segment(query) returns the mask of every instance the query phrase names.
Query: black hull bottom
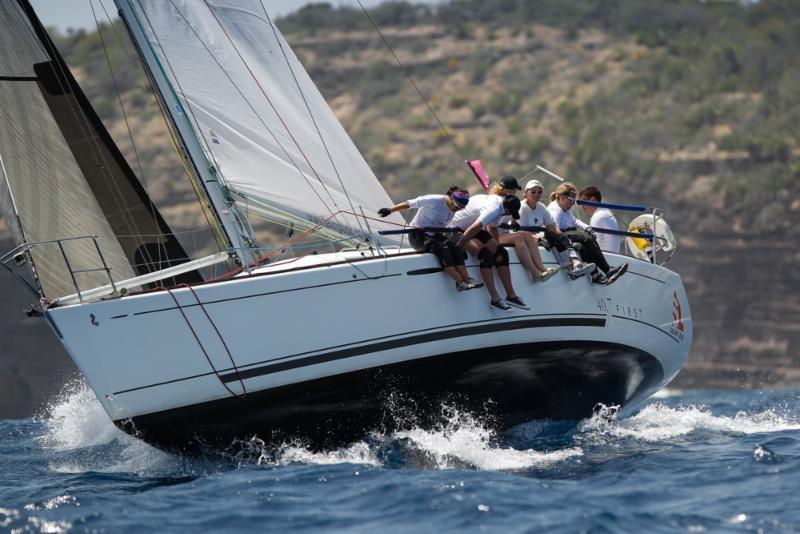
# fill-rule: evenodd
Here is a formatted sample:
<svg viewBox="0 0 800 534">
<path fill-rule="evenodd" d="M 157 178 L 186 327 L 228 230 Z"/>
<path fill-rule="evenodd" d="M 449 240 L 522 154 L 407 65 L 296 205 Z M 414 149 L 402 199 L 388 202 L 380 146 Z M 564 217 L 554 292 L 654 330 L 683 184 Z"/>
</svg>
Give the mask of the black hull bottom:
<svg viewBox="0 0 800 534">
<path fill-rule="evenodd" d="M 596 404 L 619 405 L 638 401 L 662 380 L 663 372 L 658 360 L 648 353 L 623 345 L 595 342 L 560 342 L 505 346 L 448 354 L 374 368 L 248 394 L 244 399 L 230 398 L 136 417 L 114 422 L 122 429 L 158 447 L 185 452 L 227 447 L 236 439 L 248 439 L 255 436 L 272 443 L 298 438 L 313 448 L 328 448 L 347 444 L 374 430 L 389 431 L 416 426 L 426 427 L 437 424 L 444 404 L 485 416 L 490 425 L 500 430 L 534 419 L 577 420 L 590 416 Z"/>
</svg>

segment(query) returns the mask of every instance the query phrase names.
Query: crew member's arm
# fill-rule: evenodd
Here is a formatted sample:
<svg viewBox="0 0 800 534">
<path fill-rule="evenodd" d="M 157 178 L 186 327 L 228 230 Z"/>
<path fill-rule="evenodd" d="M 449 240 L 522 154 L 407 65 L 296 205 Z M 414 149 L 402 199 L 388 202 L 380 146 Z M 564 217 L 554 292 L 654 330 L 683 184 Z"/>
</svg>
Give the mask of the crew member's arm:
<svg viewBox="0 0 800 534">
<path fill-rule="evenodd" d="M 465 243 L 471 239 L 481 230 L 483 226 L 482 222 L 478 219 L 463 232 L 460 238 L 457 243 L 457 246 L 463 247 Z"/>
<path fill-rule="evenodd" d="M 408 209 L 411 207 L 408 201 L 403 202 L 395 205 L 390 208 L 379 208 L 378 213 L 381 217 L 385 217 L 392 213 Z"/>
<path fill-rule="evenodd" d="M 499 236 L 499 232 L 496 226 L 492 225 L 490 225 L 486 227 L 486 229 L 495 240 L 499 242 L 500 237 Z"/>
<path fill-rule="evenodd" d="M 550 223 L 552 224 L 548 224 L 545 226 L 547 230 L 551 232 L 557 234 L 561 234 L 560 230 L 555 223 Z"/>
</svg>

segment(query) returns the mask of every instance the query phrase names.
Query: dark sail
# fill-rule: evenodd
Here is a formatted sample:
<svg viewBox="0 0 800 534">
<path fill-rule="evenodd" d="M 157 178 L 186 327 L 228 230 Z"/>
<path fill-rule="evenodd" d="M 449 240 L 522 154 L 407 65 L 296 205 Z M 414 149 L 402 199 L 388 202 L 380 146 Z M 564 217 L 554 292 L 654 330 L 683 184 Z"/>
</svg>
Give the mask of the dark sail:
<svg viewBox="0 0 800 534">
<path fill-rule="evenodd" d="M 161 216 L 93 109 L 27 1 L 19 0 L 0 4 L 0 44 L 5 56 L 0 62 L 0 109 L 0 149 L 8 191 L 16 207 L 21 233 L 28 242 L 90 234 L 101 235 L 102 254 L 113 257 L 120 248 L 128 267 L 112 265 L 114 279 L 144 274 L 188 261 L 187 254 Z M 73 269 L 98 267 L 98 258 L 92 244 L 74 242 L 68 251 Z M 60 272 L 55 278 L 63 277 L 64 261 L 54 247 L 36 247 L 45 249 L 33 253 L 39 270 L 51 268 Z M 44 284 L 47 296 L 52 298 L 75 291 L 54 280 Z M 104 273 L 84 273 L 80 289 L 109 282 Z M 203 281 L 197 272 L 181 276 L 184 282 Z"/>
</svg>

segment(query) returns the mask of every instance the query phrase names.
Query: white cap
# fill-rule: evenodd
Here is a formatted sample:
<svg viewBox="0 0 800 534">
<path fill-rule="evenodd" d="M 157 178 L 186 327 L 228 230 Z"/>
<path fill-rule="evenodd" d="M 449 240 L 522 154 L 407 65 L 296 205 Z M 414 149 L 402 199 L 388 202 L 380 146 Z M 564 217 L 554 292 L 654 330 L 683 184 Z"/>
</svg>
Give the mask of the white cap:
<svg viewBox="0 0 800 534">
<path fill-rule="evenodd" d="M 533 179 L 529 181 L 528 181 L 525 188 L 525 191 L 529 190 L 535 187 L 540 187 L 543 191 L 544 189 L 540 181 Z"/>
</svg>

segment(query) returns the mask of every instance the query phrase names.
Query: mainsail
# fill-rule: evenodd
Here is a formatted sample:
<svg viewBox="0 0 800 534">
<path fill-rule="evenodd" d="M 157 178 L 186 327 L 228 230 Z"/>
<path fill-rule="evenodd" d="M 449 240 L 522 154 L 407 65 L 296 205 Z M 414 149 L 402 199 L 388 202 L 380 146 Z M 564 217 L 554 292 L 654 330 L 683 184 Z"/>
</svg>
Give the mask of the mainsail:
<svg viewBox="0 0 800 534">
<path fill-rule="evenodd" d="M 0 107 L 0 193 L 4 214 L 18 244 L 96 235 L 98 245 L 115 281 L 130 278 L 186 261 L 186 254 L 152 203 L 80 89 L 27 1 L 0 1 Z M 31 254 L 44 295 L 51 299 L 74 293 L 73 274 L 81 290 L 108 284 L 107 272 L 94 270 L 103 265 L 92 239 L 75 239 L 31 248 Z M 186 281 L 201 280 L 196 273 L 190 273 Z"/>
<path fill-rule="evenodd" d="M 143 31 L 139 47 L 151 49 L 181 103 L 180 113 L 187 113 L 200 140 L 242 208 L 303 228 L 326 220 L 343 234 L 363 234 L 368 230 L 361 214 L 374 214 L 375 209 L 393 203 L 272 21 L 260 0 L 208 0 L 204 2 L 181 0 L 117 0 L 118 5 L 130 14 L 128 24 L 138 25 Z M 386 227 L 385 221 L 369 221 L 371 231 Z M 390 218 L 395 224 L 403 222 L 398 214 Z"/>
</svg>

